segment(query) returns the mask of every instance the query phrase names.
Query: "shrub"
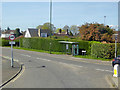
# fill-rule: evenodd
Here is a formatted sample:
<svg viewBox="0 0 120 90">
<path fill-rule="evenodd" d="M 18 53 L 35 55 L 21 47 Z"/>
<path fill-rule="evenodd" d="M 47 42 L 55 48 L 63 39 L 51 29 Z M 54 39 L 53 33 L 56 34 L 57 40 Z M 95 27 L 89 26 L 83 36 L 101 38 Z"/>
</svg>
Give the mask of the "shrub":
<svg viewBox="0 0 120 90">
<path fill-rule="evenodd" d="M 0 46 L 11 46 L 9 43 L 10 40 L 0 39 Z M 19 46 L 19 40 L 15 40 L 15 42 L 14 46 Z"/>
<path fill-rule="evenodd" d="M 47 38 L 22 38 L 21 41 L 21 45 L 20 43 L 21 47 L 33 49 L 44 50 L 49 51 L 51 48 L 51 51 L 58 52 L 65 52 L 66 50 L 66 45 L 65 44 L 61 44 L 57 41 L 65 41 L 78 42 L 79 46 L 79 49 L 83 49 L 87 51 L 87 55 L 88 53 L 90 56 L 91 52 L 91 43 L 92 42 L 79 40 L 67 38 L 61 39 L 57 39 L 51 38 L 53 39 Z M 72 45 L 69 45 L 69 52 L 71 52 Z M 51 42 L 51 46 L 50 48 L 50 44 Z"/>
<path fill-rule="evenodd" d="M 22 47 L 27 48 L 33 49 L 44 50 L 49 51 L 51 48 L 51 51 L 60 52 L 62 52 L 63 48 L 63 47 L 58 41 L 58 40 L 51 39 L 47 38 L 49 39 L 43 38 L 23 38 L 22 41 Z M 51 42 L 51 46 L 50 48 L 50 44 Z"/>
<path fill-rule="evenodd" d="M 91 49 L 91 55 L 94 57 L 100 58 L 98 57 L 108 59 L 114 58 L 115 54 L 115 45 L 113 44 L 107 44 L 97 43 L 93 43 Z M 117 44 L 117 54 L 120 54 L 120 44 Z"/>
</svg>

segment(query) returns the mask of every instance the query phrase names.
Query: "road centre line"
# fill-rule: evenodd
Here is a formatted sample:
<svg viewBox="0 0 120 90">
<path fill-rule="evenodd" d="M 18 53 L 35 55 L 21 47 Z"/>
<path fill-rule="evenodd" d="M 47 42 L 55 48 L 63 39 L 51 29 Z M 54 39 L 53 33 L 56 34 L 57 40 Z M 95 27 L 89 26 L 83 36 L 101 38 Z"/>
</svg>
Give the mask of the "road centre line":
<svg viewBox="0 0 120 90">
<path fill-rule="evenodd" d="M 82 66 L 81 66 L 70 64 L 65 63 L 61 62 L 58 63 L 60 64 L 71 65 L 77 67 L 84 67 Z"/>
<path fill-rule="evenodd" d="M 114 71 L 107 70 L 99 69 L 95 69 L 98 71 L 104 71 L 108 72 L 112 72 Z"/>
<path fill-rule="evenodd" d="M 35 58 L 38 59 L 46 61 L 52 61 L 47 59 L 42 58 Z"/>
<path fill-rule="evenodd" d="M 102 71 L 106 71 L 102 69 L 97 69 L 95 70 Z"/>
<path fill-rule="evenodd" d="M 104 70 L 108 72 L 114 72 L 109 70 L 108 70 Z"/>
<path fill-rule="evenodd" d="M 64 63 L 62 62 L 55 61 L 53 62 L 57 62 L 61 64 L 71 65 L 77 67 L 82 67 L 84 66 L 79 66 L 77 65 Z M 98 71 L 99 71 L 112 72 L 113 72 L 113 71 L 101 69 L 94 69 Z M 42 58 L 35 58 L 38 59 L 45 61 L 53 61 L 51 60 L 50 60 Z M 31 57 L 32 56 L 21 54 L 23 56 Z M 72 57 L 72 58 L 77 59 L 77 58 Z M 88 63 L 90 62 L 82 61 Z M 85 68 L 87 68 L 86 66 Z"/>
<path fill-rule="evenodd" d="M 64 63 L 62 62 L 54 61 L 52 62 L 58 62 L 60 64 L 69 65 L 77 67 L 79 67 L 79 68 L 84 66 L 82 66 L 71 64 Z M 98 71 L 99 71 L 112 72 L 114 71 L 100 69 L 94 69 Z M 52 60 L 45 59 L 41 58 L 37 58 L 35 59 L 40 59 L 46 61 L 52 61 Z M 84 67 L 84 68 L 88 68 L 86 67 Z"/>
<path fill-rule="evenodd" d="M 23 56 L 31 57 L 32 56 L 28 55 L 20 54 Z"/>
</svg>

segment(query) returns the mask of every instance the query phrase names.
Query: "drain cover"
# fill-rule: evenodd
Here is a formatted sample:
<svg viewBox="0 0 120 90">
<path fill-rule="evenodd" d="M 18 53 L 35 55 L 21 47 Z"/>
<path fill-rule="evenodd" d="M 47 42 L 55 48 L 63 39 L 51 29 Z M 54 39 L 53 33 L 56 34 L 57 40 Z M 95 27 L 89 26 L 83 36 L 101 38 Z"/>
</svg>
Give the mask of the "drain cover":
<svg viewBox="0 0 120 90">
<path fill-rule="evenodd" d="M 47 66 L 39 66 L 36 68 L 45 68 Z"/>
<path fill-rule="evenodd" d="M 28 62 L 32 62 L 30 59 Z"/>
<path fill-rule="evenodd" d="M 45 67 L 47 66 L 43 66 L 41 67 Z"/>
</svg>

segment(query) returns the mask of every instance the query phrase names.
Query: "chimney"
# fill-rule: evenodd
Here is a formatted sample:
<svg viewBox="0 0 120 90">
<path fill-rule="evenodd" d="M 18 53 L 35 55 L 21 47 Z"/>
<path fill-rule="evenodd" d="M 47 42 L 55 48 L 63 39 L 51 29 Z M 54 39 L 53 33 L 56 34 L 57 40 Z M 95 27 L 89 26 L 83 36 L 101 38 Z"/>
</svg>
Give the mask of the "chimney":
<svg viewBox="0 0 120 90">
<path fill-rule="evenodd" d="M 38 29 L 38 36 L 41 37 L 41 29 Z"/>
<path fill-rule="evenodd" d="M 59 34 L 61 34 L 62 30 L 60 28 L 59 30 Z"/>
<path fill-rule="evenodd" d="M 68 28 L 66 34 L 69 35 Z"/>
</svg>

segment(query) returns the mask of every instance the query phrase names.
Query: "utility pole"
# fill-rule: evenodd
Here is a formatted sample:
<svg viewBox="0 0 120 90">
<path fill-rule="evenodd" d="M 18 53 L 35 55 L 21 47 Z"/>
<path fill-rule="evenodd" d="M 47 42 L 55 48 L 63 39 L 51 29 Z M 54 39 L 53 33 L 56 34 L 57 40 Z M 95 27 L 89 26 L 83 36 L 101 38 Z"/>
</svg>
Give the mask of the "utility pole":
<svg viewBox="0 0 120 90">
<path fill-rule="evenodd" d="M 52 28 L 51 23 L 52 25 L 52 0 L 50 0 L 50 55 L 51 53 L 51 38 Z"/>
<path fill-rule="evenodd" d="M 104 16 L 104 26 L 106 23 L 105 21 L 106 17 L 107 16 Z"/>
<path fill-rule="evenodd" d="M 115 59 L 117 56 L 117 35 L 119 34 L 114 34 L 115 36 Z"/>
</svg>

